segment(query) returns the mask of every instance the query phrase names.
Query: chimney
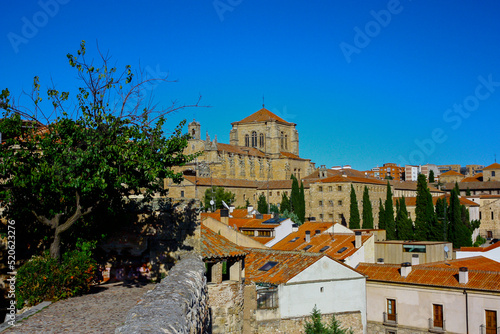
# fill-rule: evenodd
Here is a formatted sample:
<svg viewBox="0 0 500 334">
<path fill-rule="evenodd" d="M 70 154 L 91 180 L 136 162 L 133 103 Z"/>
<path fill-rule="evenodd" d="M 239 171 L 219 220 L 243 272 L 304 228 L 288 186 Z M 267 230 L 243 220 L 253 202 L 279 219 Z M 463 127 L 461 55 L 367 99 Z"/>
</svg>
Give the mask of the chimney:
<svg viewBox="0 0 500 334">
<path fill-rule="evenodd" d="M 355 248 L 358 249 L 362 246 L 362 235 L 361 231 L 355 231 Z"/>
<path fill-rule="evenodd" d="M 378 258 L 377 260 L 377 264 L 384 264 L 384 259 L 382 258 Z"/>
<path fill-rule="evenodd" d="M 307 219 L 311 222 L 317 221 L 316 220 L 316 218 L 314 217 L 310 217 Z"/>
<path fill-rule="evenodd" d="M 305 242 L 308 243 L 309 243 L 311 238 L 310 239 L 311 235 L 310 237 L 311 232 L 310 231 L 306 231 L 305 234 Z"/>
<path fill-rule="evenodd" d="M 253 210 L 254 209 L 253 206 L 252 207 L 251 205 L 247 207 L 247 213 L 250 214 Z"/>
<path fill-rule="evenodd" d="M 406 278 L 411 271 L 412 267 L 410 262 L 403 262 L 401 266 L 401 276 Z"/>
<path fill-rule="evenodd" d="M 294 223 L 293 225 L 292 223 L 292 232 L 297 232 L 299 230 L 298 225 Z"/>
<path fill-rule="evenodd" d="M 467 284 L 468 282 L 468 268 L 466 267 L 460 267 L 459 270 L 459 283 L 462 284 Z"/>
<path fill-rule="evenodd" d="M 321 230 L 315 230 L 315 235 L 317 235 L 321 234 Z"/>
<path fill-rule="evenodd" d="M 229 221 L 229 210 L 227 209 L 221 209 L 220 212 L 221 222 L 225 224 L 226 225 L 228 225 Z"/>
<path fill-rule="evenodd" d="M 417 265 L 419 265 L 419 254 L 412 254 L 412 260 L 411 264 L 412 266 Z"/>
<path fill-rule="evenodd" d="M 230 214 L 234 211 L 235 207 L 236 206 L 232 205 L 229 207 L 229 212 Z"/>
</svg>

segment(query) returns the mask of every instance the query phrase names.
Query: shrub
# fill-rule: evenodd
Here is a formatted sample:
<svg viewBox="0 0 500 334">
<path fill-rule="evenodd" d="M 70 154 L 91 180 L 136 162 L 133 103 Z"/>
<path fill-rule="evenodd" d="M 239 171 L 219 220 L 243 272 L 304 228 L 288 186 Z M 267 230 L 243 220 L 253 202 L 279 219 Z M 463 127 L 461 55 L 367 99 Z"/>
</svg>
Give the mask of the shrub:
<svg viewBox="0 0 500 334">
<path fill-rule="evenodd" d="M 97 266 L 91 251 L 96 243 L 80 242 L 77 243 L 77 249 L 64 254 L 61 263 L 51 257 L 47 252 L 40 256 L 35 256 L 19 268 L 16 277 L 16 296 L 17 308 L 21 308 L 26 304 L 29 306 L 37 304 L 45 300 L 55 301 L 73 296 L 80 295 L 89 291 L 94 278 L 95 270 Z"/>
</svg>

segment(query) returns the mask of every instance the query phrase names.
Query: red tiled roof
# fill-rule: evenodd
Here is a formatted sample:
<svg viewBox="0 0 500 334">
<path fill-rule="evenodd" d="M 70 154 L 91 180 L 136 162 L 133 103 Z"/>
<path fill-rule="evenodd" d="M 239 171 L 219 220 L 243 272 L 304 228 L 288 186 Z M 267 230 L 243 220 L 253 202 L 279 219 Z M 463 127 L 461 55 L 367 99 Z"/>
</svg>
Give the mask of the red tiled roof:
<svg viewBox="0 0 500 334">
<path fill-rule="evenodd" d="M 227 152 L 244 155 L 248 155 L 261 157 L 265 157 L 265 153 L 255 148 L 249 147 L 242 147 L 228 144 L 218 143 L 217 144 L 217 150 Z"/>
<path fill-rule="evenodd" d="M 267 181 L 262 182 L 258 188 L 259 190 L 274 189 L 291 189 L 292 185 L 292 180 L 290 179 L 286 179 L 288 180 L 279 180 L 271 181 L 267 182 Z"/>
<path fill-rule="evenodd" d="M 413 266 L 407 277 L 402 277 L 400 273 L 401 265 L 387 264 L 378 264 L 360 263 L 356 269 L 368 277 L 367 281 L 378 281 L 390 283 L 401 283 L 422 285 L 427 286 L 456 288 L 463 289 L 465 288 L 481 290 L 500 291 L 500 271 L 469 270 L 468 275 L 468 283 L 461 285 L 458 281 L 459 268 L 453 267 L 445 268 L 420 265 Z"/>
<path fill-rule="evenodd" d="M 421 266 L 429 267 L 444 268 L 448 268 L 452 267 L 455 268 L 466 267 L 469 269 L 491 271 L 500 272 L 500 263 L 498 262 L 482 256 L 476 256 L 474 257 L 436 262 L 421 264 Z"/>
<path fill-rule="evenodd" d="M 484 181 L 482 182 L 460 182 L 458 183 L 460 191 L 461 190 L 465 190 L 468 188 L 471 190 L 479 191 L 480 190 L 495 190 L 500 189 L 500 181 Z M 443 190 L 445 190 L 449 191 L 455 187 L 455 183 L 453 182 L 448 182 L 450 183 L 445 183 L 442 187 Z"/>
<path fill-rule="evenodd" d="M 301 251 L 307 246 L 312 246 L 305 251 L 308 252 L 319 252 L 324 247 L 328 246 L 329 247 L 323 252 L 332 258 L 339 260 L 342 260 L 354 254 L 357 250 L 354 245 L 355 238 L 355 234 L 334 233 L 336 234 L 327 233 L 321 234 L 326 230 L 333 226 L 333 223 L 325 223 L 307 222 L 300 226 L 298 231 L 292 233 L 273 246 L 272 249 L 293 251 Z M 311 236 L 309 244 L 305 240 L 305 231 L 311 231 Z M 362 237 L 362 243 L 364 243 L 370 238 L 371 234 L 364 234 Z M 340 253 L 337 252 L 345 247 L 345 250 Z M 316 234 L 316 230 L 320 230 L 320 234 Z"/>
<path fill-rule="evenodd" d="M 495 162 L 495 163 L 492 164 L 484 168 L 483 169 L 483 170 L 496 169 L 500 169 L 500 164 Z"/>
<path fill-rule="evenodd" d="M 455 171 L 451 170 L 448 171 L 444 173 L 440 174 L 440 177 L 445 176 L 461 176 L 463 177 L 464 175 Z"/>
<path fill-rule="evenodd" d="M 246 229 L 259 229 L 272 230 L 280 224 L 263 224 L 266 220 L 271 219 L 272 215 L 263 215 L 264 219 L 246 218 L 228 218 L 228 225 L 232 227 L 236 227 L 238 231 Z"/>
<path fill-rule="evenodd" d="M 262 108 L 256 112 L 240 121 L 231 123 L 232 124 L 241 124 L 255 122 L 259 122 L 276 121 L 284 124 L 291 125 L 295 125 L 295 124 L 287 122 L 270 111 L 264 108 Z"/>
<path fill-rule="evenodd" d="M 274 239 L 273 237 L 262 237 L 258 236 L 260 237 L 249 237 L 256 241 L 260 243 L 265 245 L 265 244 Z"/>
<path fill-rule="evenodd" d="M 184 179 L 194 184 L 195 182 L 199 186 L 218 186 L 225 187 L 252 188 L 257 188 L 260 183 L 254 180 L 238 179 L 214 178 L 208 178 L 185 175 Z"/>
<path fill-rule="evenodd" d="M 500 242 L 497 242 L 493 244 L 488 246 L 489 247 L 462 247 L 461 246 L 460 251 L 475 252 L 486 252 L 493 249 L 500 247 Z"/>
<path fill-rule="evenodd" d="M 281 157 L 292 158 L 290 159 L 301 160 L 309 160 L 311 159 L 307 159 L 301 158 L 298 156 L 292 153 L 288 152 L 282 152 L 284 151 L 280 152 L 281 156 Z"/>
<path fill-rule="evenodd" d="M 201 254 L 204 259 L 233 257 L 246 255 L 246 251 L 241 248 L 224 237 L 214 232 L 202 224 L 201 227 Z"/>
<path fill-rule="evenodd" d="M 305 252 L 295 252 L 259 249 L 248 249 L 247 247 L 248 254 L 245 259 L 245 281 L 250 282 L 258 283 L 281 284 L 285 283 L 314 263 L 324 256 L 324 254 L 311 253 Z M 278 262 L 276 265 L 267 271 L 258 270 L 271 261 Z"/>
<path fill-rule="evenodd" d="M 389 180 L 390 184 L 397 190 L 411 190 L 416 191 L 417 189 L 417 182 L 413 181 L 407 181 Z M 444 191 L 442 191 L 436 188 L 431 185 L 428 185 L 429 190 L 433 193 L 436 192 L 444 193 Z"/>
<path fill-rule="evenodd" d="M 328 177 L 324 179 L 321 179 L 317 182 L 328 183 L 336 183 L 345 182 L 364 183 L 375 184 L 384 185 L 387 183 L 382 181 L 381 180 L 364 177 L 344 176 L 338 175 L 336 176 Z"/>
</svg>

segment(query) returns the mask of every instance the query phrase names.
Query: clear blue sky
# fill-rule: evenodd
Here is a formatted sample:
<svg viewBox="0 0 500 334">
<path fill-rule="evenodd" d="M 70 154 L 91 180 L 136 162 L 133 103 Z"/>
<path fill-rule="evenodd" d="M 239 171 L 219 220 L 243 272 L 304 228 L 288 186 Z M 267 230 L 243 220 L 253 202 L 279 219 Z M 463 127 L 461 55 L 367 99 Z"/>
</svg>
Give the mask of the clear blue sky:
<svg viewBox="0 0 500 334">
<path fill-rule="evenodd" d="M 39 75 L 43 88 L 53 80 L 60 89 L 74 93 L 79 84 L 74 71 L 67 63 L 66 54 L 77 50 L 81 40 L 87 40 L 87 50 L 95 52 L 97 40 L 102 51 L 109 51 L 118 67 L 130 64 L 168 75 L 179 82 L 155 86 L 153 91 L 159 104 L 169 104 L 173 99 L 189 105 L 202 95 L 202 103 L 212 107 L 186 110 L 171 116 L 168 126 L 172 128 L 182 119 L 196 119 L 212 137 L 217 134 L 220 142 L 229 143 L 230 123 L 240 120 L 261 108 L 263 94 L 266 107 L 288 121 L 296 123 L 300 138 L 300 156 L 328 166 L 349 164 L 356 169 L 364 170 L 385 163 L 492 164 L 495 152 L 500 157 L 500 3 L 496 1 L 405 0 L 397 1 L 260 1 L 255 0 L 109 1 L 43 0 L 39 1 L 11 1 L 4 3 L 1 26 L 0 63 L 0 88 L 8 88 L 16 97 L 23 89 L 28 91 L 35 75 Z"/>
</svg>

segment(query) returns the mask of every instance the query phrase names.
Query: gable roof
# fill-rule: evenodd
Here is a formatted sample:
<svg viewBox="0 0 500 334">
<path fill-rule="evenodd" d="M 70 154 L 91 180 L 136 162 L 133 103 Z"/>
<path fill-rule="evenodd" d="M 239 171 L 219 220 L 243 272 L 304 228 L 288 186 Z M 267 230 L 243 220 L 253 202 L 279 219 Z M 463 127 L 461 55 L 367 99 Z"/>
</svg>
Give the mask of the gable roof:
<svg viewBox="0 0 500 334">
<path fill-rule="evenodd" d="M 306 161 L 306 160 L 309 161 L 311 160 L 309 159 L 300 158 L 299 156 L 289 152 L 280 151 L 281 158 L 288 158 L 297 160 Z"/>
<path fill-rule="evenodd" d="M 411 190 L 416 191 L 417 189 L 417 182 L 415 181 L 407 181 L 393 180 L 389 180 L 390 184 L 394 187 L 395 190 Z M 436 192 L 440 193 L 444 193 L 444 192 L 429 184 L 428 183 L 428 187 L 431 193 L 436 193 Z"/>
<path fill-rule="evenodd" d="M 448 171 L 444 173 L 440 174 L 440 177 L 445 176 L 459 176 L 464 177 L 464 175 L 455 171 L 451 170 Z"/>
<path fill-rule="evenodd" d="M 425 267 L 446 268 L 455 268 L 466 267 L 470 270 L 480 270 L 500 272 L 500 263 L 491 259 L 481 256 L 473 257 L 443 261 L 420 264 Z"/>
<path fill-rule="evenodd" d="M 386 185 L 386 182 L 377 179 L 365 177 L 361 177 L 344 175 L 335 175 L 337 176 L 333 176 L 318 180 L 317 182 L 326 183 L 340 183 L 345 182 L 360 183 L 375 184 L 382 185 Z"/>
<path fill-rule="evenodd" d="M 270 121 L 273 122 L 273 121 L 282 123 L 288 125 L 295 125 L 294 123 L 290 123 L 284 120 L 267 109 L 263 108 L 247 117 L 242 120 L 235 122 L 231 123 L 232 125 L 235 124 L 242 124 L 256 122 L 266 122 Z"/>
<path fill-rule="evenodd" d="M 201 252 L 202 258 L 206 259 L 223 258 L 245 256 L 247 252 L 241 248 L 224 237 L 214 232 L 203 224 L 201 224 Z"/>
<path fill-rule="evenodd" d="M 492 164 L 482 169 L 485 170 L 496 169 L 500 169 L 500 164 L 495 162 L 495 163 Z"/>
<path fill-rule="evenodd" d="M 459 182 L 481 182 L 483 177 L 483 173 L 479 173 L 473 176 L 467 177 L 466 177 Z"/>
<path fill-rule="evenodd" d="M 400 275 L 401 265 L 387 264 L 382 264 L 360 263 L 356 269 L 363 274 L 368 276 L 367 282 L 373 281 L 390 283 L 411 284 L 434 287 L 442 287 L 463 289 L 484 290 L 500 292 L 500 271 L 494 271 L 476 270 L 472 269 L 468 271 L 468 282 L 465 284 L 460 284 L 458 280 L 459 272 L 459 267 L 451 267 L 447 268 L 436 266 L 436 267 L 420 265 L 412 266 L 411 270 L 406 278 Z"/>
<path fill-rule="evenodd" d="M 489 247 L 462 247 L 461 246 L 460 251 L 475 252 L 481 253 L 482 252 L 486 252 L 500 247 L 500 242 L 497 242 L 493 244 L 488 246 Z"/>
<path fill-rule="evenodd" d="M 326 255 L 322 254 L 303 252 L 296 252 L 261 249 L 253 249 L 247 248 L 248 254 L 245 259 L 245 281 L 257 283 L 280 284 L 286 283 L 295 276 Z M 266 271 L 258 270 L 269 262 L 278 262 L 275 266 Z"/>
</svg>

